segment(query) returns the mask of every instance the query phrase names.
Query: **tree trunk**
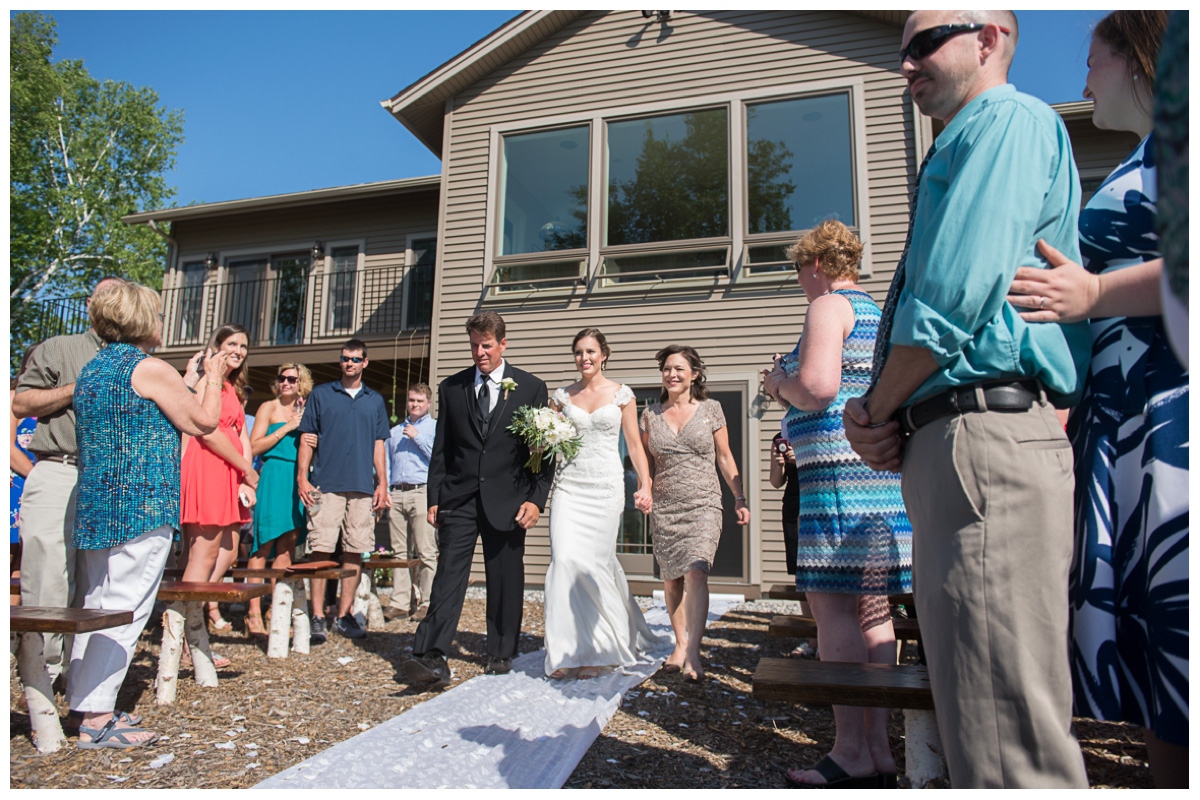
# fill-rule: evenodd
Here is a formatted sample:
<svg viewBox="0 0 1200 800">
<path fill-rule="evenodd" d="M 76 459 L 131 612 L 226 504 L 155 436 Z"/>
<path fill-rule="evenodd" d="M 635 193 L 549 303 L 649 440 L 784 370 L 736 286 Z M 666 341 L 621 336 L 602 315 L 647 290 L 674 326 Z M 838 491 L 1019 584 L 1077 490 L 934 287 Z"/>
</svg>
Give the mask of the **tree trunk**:
<svg viewBox="0 0 1200 800">
<path fill-rule="evenodd" d="M 182 652 L 185 622 L 182 602 L 173 602 L 168 604 L 167 608 L 163 615 L 163 635 L 156 682 L 156 705 L 169 705 L 174 702 L 176 695 L 179 669 Z"/>
<path fill-rule="evenodd" d="M 286 658 L 288 649 L 289 635 L 288 631 L 291 621 L 294 593 L 289 579 L 285 578 L 277 580 L 273 593 L 271 612 L 271 624 L 268 642 L 267 654 L 268 658 Z"/>
<path fill-rule="evenodd" d="M 217 673 L 214 665 L 205 623 L 204 604 L 199 601 L 189 601 L 185 603 L 186 613 L 185 633 L 190 649 L 196 684 L 202 687 L 216 687 L 218 683 Z"/>
<path fill-rule="evenodd" d="M 26 632 L 21 634 L 18 652 L 18 673 L 24 688 L 32 732 L 32 738 L 38 752 L 44 754 L 58 751 L 65 740 L 54 699 L 53 688 L 45 665 L 42 633 L 36 632 Z"/>
<path fill-rule="evenodd" d="M 935 712 L 927 710 L 905 709 L 905 754 L 906 772 L 911 788 L 924 788 L 935 779 L 946 779 L 946 770 L 943 749 L 938 730 Z"/>
<path fill-rule="evenodd" d="M 308 654 L 310 650 L 310 620 L 308 614 L 308 581 L 302 578 L 291 579 L 294 596 L 291 617 L 293 636 L 292 651 L 302 654 Z"/>
</svg>

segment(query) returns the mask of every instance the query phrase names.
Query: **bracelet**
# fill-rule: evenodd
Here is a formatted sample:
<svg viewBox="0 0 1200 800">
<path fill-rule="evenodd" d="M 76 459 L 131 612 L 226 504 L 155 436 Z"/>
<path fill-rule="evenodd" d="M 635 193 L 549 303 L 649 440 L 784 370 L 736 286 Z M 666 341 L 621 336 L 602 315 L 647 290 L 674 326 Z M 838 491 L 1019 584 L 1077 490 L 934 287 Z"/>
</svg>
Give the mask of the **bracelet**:
<svg viewBox="0 0 1200 800">
<path fill-rule="evenodd" d="M 783 372 L 786 377 L 793 377 L 799 373 L 799 361 L 798 354 L 789 353 L 781 358 L 779 367 Z"/>
<path fill-rule="evenodd" d="M 743 496 L 736 496 L 734 501 L 746 502 L 746 498 Z"/>
<path fill-rule="evenodd" d="M 209 380 L 205 382 L 209 385 L 211 385 L 221 387 L 222 383 L 217 381 Z"/>
</svg>

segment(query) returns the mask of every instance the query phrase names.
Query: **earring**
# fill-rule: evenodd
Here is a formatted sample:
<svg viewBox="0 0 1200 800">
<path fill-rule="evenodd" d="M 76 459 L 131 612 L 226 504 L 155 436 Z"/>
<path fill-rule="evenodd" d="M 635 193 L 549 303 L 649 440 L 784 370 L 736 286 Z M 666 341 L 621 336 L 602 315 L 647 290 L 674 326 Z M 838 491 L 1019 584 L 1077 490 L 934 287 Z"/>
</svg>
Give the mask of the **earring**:
<svg viewBox="0 0 1200 800">
<path fill-rule="evenodd" d="M 1136 81 L 1139 79 L 1138 73 L 1137 75 L 1136 72 L 1133 76 L 1133 80 Z"/>
</svg>

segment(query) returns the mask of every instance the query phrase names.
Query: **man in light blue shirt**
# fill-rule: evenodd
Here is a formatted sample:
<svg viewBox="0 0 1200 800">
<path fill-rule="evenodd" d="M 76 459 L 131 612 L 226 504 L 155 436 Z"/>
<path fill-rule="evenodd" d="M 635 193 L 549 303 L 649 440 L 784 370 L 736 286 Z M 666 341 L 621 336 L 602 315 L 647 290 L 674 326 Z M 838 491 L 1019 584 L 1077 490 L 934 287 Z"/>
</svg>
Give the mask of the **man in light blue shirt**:
<svg viewBox="0 0 1200 800">
<path fill-rule="evenodd" d="M 1070 733 L 1072 697 L 1067 645 L 1067 581 L 1073 543 L 1071 450 L 1053 406 L 1065 407 L 1078 397 L 1089 351 L 1087 325 L 1028 325 L 1005 298 L 1018 266 L 1046 266 L 1035 245 L 1042 238 L 1074 260 L 1078 250 L 1079 181 L 1064 124 L 1051 108 L 1006 83 L 1018 35 L 1016 16 L 1007 11 L 917 11 L 908 19 L 902 38 L 901 68 L 918 108 L 946 123 L 920 170 L 907 243 L 881 318 L 871 389 L 846 404 L 846 437 L 873 469 L 902 470 L 904 499 L 913 528 L 913 583 L 940 732 L 954 788 L 1087 787 L 1079 745 Z"/>
<path fill-rule="evenodd" d="M 436 434 L 436 421 L 429 413 L 433 392 L 427 383 L 418 383 L 409 387 L 407 394 L 407 417 L 405 422 L 392 428 L 387 448 L 390 471 L 390 494 L 392 503 L 389 517 L 392 549 L 400 558 L 420 560 L 415 568 L 393 571 L 393 589 L 389 606 L 383 613 L 387 621 L 411 616 L 419 622 L 427 613 L 431 586 L 436 569 L 438 553 L 436 531 L 427 519 L 427 494 L 428 469 Z"/>
</svg>

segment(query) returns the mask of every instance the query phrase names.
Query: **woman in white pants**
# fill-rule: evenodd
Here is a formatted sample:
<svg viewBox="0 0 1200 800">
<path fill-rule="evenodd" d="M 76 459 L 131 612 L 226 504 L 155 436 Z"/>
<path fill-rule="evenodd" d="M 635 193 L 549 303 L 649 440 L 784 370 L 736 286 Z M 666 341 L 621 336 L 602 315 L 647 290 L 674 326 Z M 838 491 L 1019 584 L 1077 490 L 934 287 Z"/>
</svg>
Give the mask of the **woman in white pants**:
<svg viewBox="0 0 1200 800">
<path fill-rule="evenodd" d="M 150 288 L 122 281 L 118 286 L 91 300 L 89 310 L 92 326 L 108 345 L 83 368 L 76 382 L 73 397 L 79 446 L 79 490 L 72 542 L 77 550 L 77 579 L 84 609 L 133 610 L 133 621 L 127 625 L 76 636 L 72 650 L 67 693 L 71 716 L 79 721 L 79 748 L 143 746 L 158 737 L 136 725 L 138 718 L 115 712 L 115 702 L 134 648 L 151 611 L 179 515 L 180 430 L 193 436 L 210 432 L 217 426 L 221 393 L 207 392 L 201 405 L 176 370 L 162 360 L 147 356 L 147 351 L 161 343 L 162 317 L 160 296 Z M 226 355 L 218 352 L 205 361 L 207 379 L 220 385 L 227 370 Z"/>
</svg>

